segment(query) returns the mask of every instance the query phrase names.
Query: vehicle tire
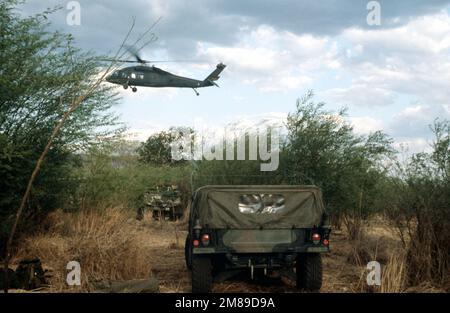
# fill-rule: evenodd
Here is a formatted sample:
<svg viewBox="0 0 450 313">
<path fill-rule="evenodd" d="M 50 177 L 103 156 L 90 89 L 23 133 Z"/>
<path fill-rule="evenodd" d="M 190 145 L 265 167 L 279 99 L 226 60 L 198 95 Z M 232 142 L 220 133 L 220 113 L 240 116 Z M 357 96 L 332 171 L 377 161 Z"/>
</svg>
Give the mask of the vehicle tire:
<svg viewBox="0 0 450 313">
<path fill-rule="evenodd" d="M 304 289 L 310 291 L 319 291 L 322 285 L 322 264 L 321 255 L 318 253 L 312 253 L 310 254 L 306 254 L 300 255 L 297 259 L 296 271 L 297 275 L 297 289 Z"/>
<path fill-rule="evenodd" d="M 210 257 L 204 256 L 193 255 L 192 260 L 192 293 L 206 293 L 210 292 L 212 285 L 212 265 Z"/>
<path fill-rule="evenodd" d="M 187 235 L 185 243 L 185 262 L 188 269 L 191 270 L 192 268 L 192 251 L 190 243 L 191 243 L 191 236 L 189 235 Z"/>
</svg>

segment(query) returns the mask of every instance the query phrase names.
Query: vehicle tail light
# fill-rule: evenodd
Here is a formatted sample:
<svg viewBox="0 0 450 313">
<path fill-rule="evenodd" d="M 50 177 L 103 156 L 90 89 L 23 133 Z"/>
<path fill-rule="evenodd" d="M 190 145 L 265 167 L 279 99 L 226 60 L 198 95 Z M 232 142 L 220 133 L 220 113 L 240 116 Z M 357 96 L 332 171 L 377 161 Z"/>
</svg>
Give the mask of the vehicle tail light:
<svg viewBox="0 0 450 313">
<path fill-rule="evenodd" d="M 194 241 L 193 239 L 193 243 L 194 247 L 198 247 L 199 245 L 199 240 L 195 239 Z"/>
<path fill-rule="evenodd" d="M 210 238 L 209 234 L 203 234 L 201 239 L 202 241 L 202 245 L 205 246 L 209 245 L 210 239 Z"/>
<path fill-rule="evenodd" d="M 312 240 L 314 244 L 319 244 L 320 242 L 320 238 L 321 240 L 320 234 L 316 233 L 315 232 L 312 236 Z"/>
<path fill-rule="evenodd" d="M 329 245 L 329 240 L 328 239 L 324 239 L 323 242 L 324 245 L 327 246 Z"/>
</svg>

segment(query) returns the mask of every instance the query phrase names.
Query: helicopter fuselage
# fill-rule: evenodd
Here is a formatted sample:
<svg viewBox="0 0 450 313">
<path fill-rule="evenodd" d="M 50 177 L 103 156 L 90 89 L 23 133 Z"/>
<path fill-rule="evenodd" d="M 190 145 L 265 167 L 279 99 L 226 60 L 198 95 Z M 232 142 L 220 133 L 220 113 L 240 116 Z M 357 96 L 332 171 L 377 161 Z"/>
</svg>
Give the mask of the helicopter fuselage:
<svg viewBox="0 0 450 313">
<path fill-rule="evenodd" d="M 133 91 L 136 91 L 136 86 L 151 87 L 166 87 L 189 88 L 194 88 L 192 89 L 217 85 L 214 81 L 219 78 L 218 74 L 226 67 L 224 64 L 220 63 L 214 71 L 204 80 L 198 80 L 186 77 L 178 76 L 154 66 L 133 66 L 127 67 L 117 70 L 106 78 L 108 82 L 121 85 L 125 88 L 129 86 L 133 86 Z"/>
</svg>

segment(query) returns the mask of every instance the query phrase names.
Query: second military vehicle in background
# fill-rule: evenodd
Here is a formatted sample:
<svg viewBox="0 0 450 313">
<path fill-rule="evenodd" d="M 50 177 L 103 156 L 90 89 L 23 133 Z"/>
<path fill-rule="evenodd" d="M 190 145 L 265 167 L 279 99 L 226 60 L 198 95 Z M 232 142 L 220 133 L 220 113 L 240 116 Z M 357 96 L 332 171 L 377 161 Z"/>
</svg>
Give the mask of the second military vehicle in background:
<svg viewBox="0 0 450 313">
<path fill-rule="evenodd" d="M 142 199 L 143 203 L 139 206 L 138 213 L 138 219 L 142 219 L 145 211 L 151 211 L 153 219 L 158 220 L 165 220 L 174 221 L 179 219 L 183 216 L 184 208 L 181 191 L 179 190 L 178 186 L 169 184 L 160 185 L 150 189 L 143 194 Z"/>
</svg>

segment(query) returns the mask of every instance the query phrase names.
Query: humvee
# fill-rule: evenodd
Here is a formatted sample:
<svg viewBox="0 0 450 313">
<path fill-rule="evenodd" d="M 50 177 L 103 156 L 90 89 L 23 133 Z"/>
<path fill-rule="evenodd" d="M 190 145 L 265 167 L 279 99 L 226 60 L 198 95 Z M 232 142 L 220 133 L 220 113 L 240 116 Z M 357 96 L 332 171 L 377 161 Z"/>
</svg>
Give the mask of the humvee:
<svg viewBox="0 0 450 313">
<path fill-rule="evenodd" d="M 221 273 L 248 269 L 252 278 L 255 273 L 261 274 L 276 270 L 287 270 L 295 276 L 297 288 L 314 291 L 320 290 L 322 283 L 322 269 L 321 254 L 329 251 L 329 237 L 331 230 L 328 217 L 325 211 L 320 189 L 316 186 L 258 185 L 218 186 L 203 186 L 196 190 L 193 195 L 189 219 L 189 227 L 185 247 L 186 264 L 192 274 L 192 292 L 209 292 L 215 277 Z"/>
<path fill-rule="evenodd" d="M 154 188 L 148 190 L 138 199 L 139 205 L 136 219 L 143 220 L 144 212 L 147 208 L 151 210 L 153 219 L 158 220 L 167 220 L 174 221 L 180 219 L 184 213 L 183 205 L 179 188 L 175 185 L 166 184 L 164 185 L 159 185 Z"/>
</svg>

